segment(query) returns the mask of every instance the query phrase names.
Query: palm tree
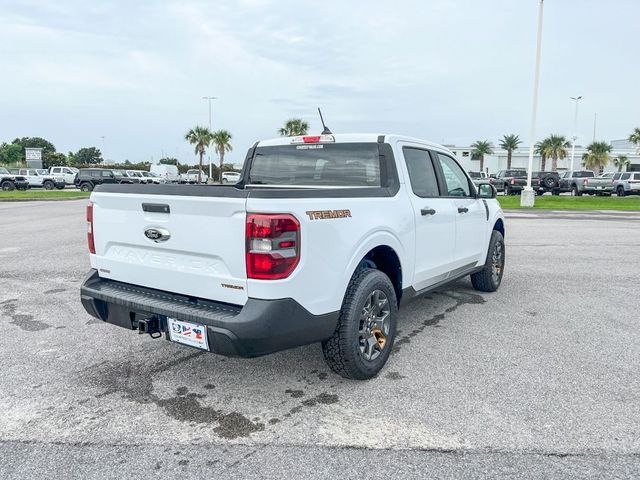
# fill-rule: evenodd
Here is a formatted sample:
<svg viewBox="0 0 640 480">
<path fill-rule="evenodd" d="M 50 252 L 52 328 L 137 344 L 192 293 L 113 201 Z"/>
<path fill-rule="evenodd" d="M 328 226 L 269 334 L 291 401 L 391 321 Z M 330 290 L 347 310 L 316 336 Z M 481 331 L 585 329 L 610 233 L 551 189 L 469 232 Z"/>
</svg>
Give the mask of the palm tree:
<svg viewBox="0 0 640 480">
<path fill-rule="evenodd" d="M 512 155 L 513 151 L 517 149 L 522 142 L 519 138 L 519 136 L 514 134 L 511 134 L 503 136 L 499 143 L 500 148 L 507 151 L 507 169 L 511 169 L 512 159 Z"/>
<path fill-rule="evenodd" d="M 560 135 L 551 134 L 550 136 L 542 141 L 547 143 L 544 151 L 547 157 L 552 157 L 552 171 L 557 171 L 557 163 L 558 159 L 562 159 L 566 158 L 567 154 L 567 148 L 571 145 L 564 136 Z"/>
<path fill-rule="evenodd" d="M 279 134 L 282 136 L 288 136 L 307 135 L 309 127 L 308 122 L 298 118 L 293 118 L 286 121 L 284 127 L 279 129 Z"/>
<path fill-rule="evenodd" d="M 472 151 L 472 155 L 479 158 L 480 162 L 480 171 L 484 171 L 484 156 L 493 154 L 493 146 L 491 142 L 487 140 L 477 141 L 471 144 Z"/>
<path fill-rule="evenodd" d="M 541 171 L 545 171 L 546 165 L 546 161 L 547 157 L 546 150 L 548 146 L 548 139 L 543 139 L 535 144 L 535 153 L 540 155 L 541 159 L 540 168 Z"/>
<path fill-rule="evenodd" d="M 591 143 L 587 148 L 587 152 L 583 154 L 582 159 L 583 159 L 583 163 L 586 168 L 594 170 L 596 176 L 600 174 L 600 169 L 608 164 L 610 160 L 611 145 L 605 142 L 597 141 Z"/>
<path fill-rule="evenodd" d="M 212 134 L 212 139 L 214 146 L 214 151 L 218 154 L 219 158 L 219 167 L 220 183 L 222 183 L 222 168 L 224 161 L 224 157 L 225 153 L 231 151 L 232 147 L 231 143 L 232 137 L 231 133 L 226 130 L 222 129 L 217 131 Z"/>
<path fill-rule="evenodd" d="M 640 150 L 640 128 L 636 127 L 633 132 L 629 135 L 628 140 L 635 145 L 639 147 L 639 152 Z"/>
<path fill-rule="evenodd" d="M 195 145 L 195 153 L 199 155 L 199 160 L 198 183 L 201 183 L 201 174 L 203 166 L 203 157 L 208 147 L 212 140 L 212 134 L 209 128 L 197 126 L 185 134 L 185 138 L 190 144 Z"/>
<path fill-rule="evenodd" d="M 624 167 L 626 171 L 626 168 L 631 162 L 629 158 L 625 155 L 619 155 L 613 159 L 613 164 L 618 168 L 618 172 L 621 172 Z"/>
</svg>

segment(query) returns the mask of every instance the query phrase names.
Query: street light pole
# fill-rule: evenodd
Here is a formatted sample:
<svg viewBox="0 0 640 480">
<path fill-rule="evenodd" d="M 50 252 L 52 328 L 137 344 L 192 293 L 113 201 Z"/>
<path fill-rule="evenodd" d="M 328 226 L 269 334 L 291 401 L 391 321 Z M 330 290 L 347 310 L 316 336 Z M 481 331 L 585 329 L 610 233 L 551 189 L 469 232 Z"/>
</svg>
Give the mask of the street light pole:
<svg viewBox="0 0 640 480">
<path fill-rule="evenodd" d="M 216 98 L 218 97 L 210 96 L 205 96 L 201 98 L 204 99 L 208 100 L 208 105 L 209 111 L 208 109 L 209 117 L 209 130 L 211 133 L 212 129 L 212 103 L 211 105 L 212 100 L 218 99 Z M 212 180 L 212 166 L 210 148 L 207 148 L 208 157 L 209 165 L 209 179 Z"/>
<path fill-rule="evenodd" d="M 101 136 L 102 142 L 102 150 L 103 162 L 106 160 L 105 143 L 105 135 Z"/>
<path fill-rule="evenodd" d="M 542 35 L 543 11 L 543 4 L 544 0 L 540 0 L 539 6 L 537 35 L 536 54 L 533 93 L 533 99 L 531 125 L 530 132 L 530 141 L 527 180 L 527 184 L 521 195 L 521 207 L 534 207 L 535 195 L 531 186 L 532 180 L 533 158 L 535 146 L 535 133 L 538 97 L 538 93 L 540 66 Z"/>
<path fill-rule="evenodd" d="M 583 98 L 582 96 L 572 97 L 569 98 L 575 101 L 574 123 L 573 128 L 572 140 L 571 159 L 571 171 L 575 170 L 574 169 L 575 142 L 577 138 L 576 133 L 577 127 L 578 105 L 579 100 Z"/>
</svg>

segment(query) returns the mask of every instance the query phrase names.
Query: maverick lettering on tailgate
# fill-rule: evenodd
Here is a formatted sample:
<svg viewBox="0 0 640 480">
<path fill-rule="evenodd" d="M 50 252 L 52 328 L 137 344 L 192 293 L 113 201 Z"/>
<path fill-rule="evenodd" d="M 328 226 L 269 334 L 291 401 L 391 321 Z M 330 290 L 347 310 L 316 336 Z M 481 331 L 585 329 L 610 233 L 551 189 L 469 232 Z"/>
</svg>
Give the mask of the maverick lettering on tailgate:
<svg viewBox="0 0 640 480">
<path fill-rule="evenodd" d="M 328 219 L 341 218 L 352 217 L 351 213 L 349 209 L 342 210 L 332 210 L 310 211 L 305 212 L 309 217 L 310 220 Z"/>
</svg>

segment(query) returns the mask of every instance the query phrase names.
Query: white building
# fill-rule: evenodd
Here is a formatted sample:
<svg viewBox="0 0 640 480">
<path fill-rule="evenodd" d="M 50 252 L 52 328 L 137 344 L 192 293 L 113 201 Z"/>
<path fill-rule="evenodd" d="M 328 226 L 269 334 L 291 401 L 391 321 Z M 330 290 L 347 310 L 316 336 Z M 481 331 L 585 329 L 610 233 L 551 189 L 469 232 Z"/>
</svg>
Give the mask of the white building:
<svg viewBox="0 0 640 480">
<path fill-rule="evenodd" d="M 632 171 L 640 171 L 640 155 L 636 146 L 625 140 L 615 140 L 610 142 L 612 147 L 611 157 L 613 158 L 619 155 L 625 155 L 630 159 L 631 163 L 627 170 Z M 468 146 L 443 145 L 451 150 L 464 168 L 469 171 L 479 171 L 479 159 L 474 159 L 472 154 L 473 148 Z M 485 156 L 484 161 L 484 168 L 489 173 L 494 173 L 499 170 L 507 168 L 507 152 L 501 149 L 494 143 L 494 154 Z M 512 155 L 512 168 L 527 168 L 529 152 L 527 147 L 514 151 Z M 582 169 L 582 156 L 586 151 L 586 146 L 576 145 L 574 159 L 574 170 Z M 558 161 L 558 171 L 571 170 L 571 149 L 570 146 L 567 150 L 567 158 Z M 541 160 L 539 155 L 534 155 L 533 164 L 533 171 L 541 171 Z M 551 171 L 552 159 L 546 158 L 545 171 Z M 614 171 L 618 169 L 611 163 L 602 171 Z"/>
</svg>

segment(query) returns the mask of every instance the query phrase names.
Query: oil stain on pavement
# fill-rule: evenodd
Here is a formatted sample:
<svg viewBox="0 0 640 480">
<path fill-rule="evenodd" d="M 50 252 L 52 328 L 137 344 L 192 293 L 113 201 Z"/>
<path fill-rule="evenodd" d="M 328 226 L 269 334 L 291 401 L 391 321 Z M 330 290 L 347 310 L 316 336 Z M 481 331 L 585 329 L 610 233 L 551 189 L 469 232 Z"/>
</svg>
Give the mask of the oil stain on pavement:
<svg viewBox="0 0 640 480">
<path fill-rule="evenodd" d="M 33 315 L 17 313 L 17 299 L 11 299 L 0 303 L 0 312 L 5 315 L 11 318 L 10 324 L 16 325 L 22 330 L 31 332 L 44 330 L 52 327 L 51 325 L 34 319 Z"/>
<path fill-rule="evenodd" d="M 436 314 L 429 318 L 421 322 L 418 326 L 408 333 L 400 336 L 395 340 L 393 350 L 396 353 L 400 351 L 402 346 L 411 342 L 412 338 L 423 332 L 427 327 L 432 326 L 437 327 L 440 322 L 445 319 L 447 315 L 455 311 L 461 306 L 469 304 L 482 304 L 486 301 L 481 295 L 464 291 L 457 290 L 453 291 L 448 291 L 434 292 L 430 295 L 423 297 L 428 300 L 434 299 L 431 295 L 436 295 L 449 298 L 455 300 L 455 304 L 445 309 L 444 312 Z"/>
<path fill-rule="evenodd" d="M 174 366 L 188 362 L 205 352 L 197 352 L 166 362 L 155 363 L 152 367 L 138 364 L 134 365 L 130 362 L 98 364 L 87 371 L 87 378 L 90 384 L 103 390 L 95 397 L 100 398 L 113 394 L 118 394 L 126 400 L 142 404 L 154 404 L 168 416 L 180 422 L 215 425 L 213 430 L 220 438 L 233 439 L 249 436 L 254 433 L 265 430 L 265 426 L 273 426 L 305 409 L 322 405 L 331 405 L 338 402 L 338 395 L 326 391 L 302 400 L 306 393 L 302 390 L 286 389 L 284 393 L 294 399 L 300 399 L 300 403 L 292 407 L 280 418 L 276 416 L 267 416 L 268 421 L 263 421 L 258 417 L 251 419 L 241 413 L 233 411 L 229 412 L 210 406 L 203 405 L 202 401 L 207 397 L 206 393 L 189 392 L 188 387 L 180 386 L 175 389 L 175 395 L 169 398 L 161 398 L 153 392 L 153 377 Z M 203 387 L 208 390 L 215 388 L 212 384 L 208 384 Z"/>
</svg>

